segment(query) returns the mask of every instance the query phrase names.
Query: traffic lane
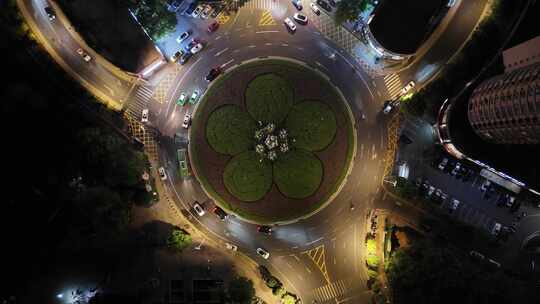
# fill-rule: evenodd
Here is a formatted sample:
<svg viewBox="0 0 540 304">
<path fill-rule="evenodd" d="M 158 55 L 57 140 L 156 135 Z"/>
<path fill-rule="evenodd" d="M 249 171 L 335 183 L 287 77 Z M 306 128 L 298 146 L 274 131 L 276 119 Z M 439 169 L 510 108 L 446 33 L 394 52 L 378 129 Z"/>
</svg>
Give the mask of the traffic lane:
<svg viewBox="0 0 540 304">
<path fill-rule="evenodd" d="M 326 265 L 330 278 L 334 281 L 340 278 L 351 276 L 360 275 L 362 257 L 361 253 L 363 252 L 361 246 L 364 242 L 361 242 L 362 235 L 360 226 L 365 225 L 365 217 L 361 216 L 349 224 L 344 230 L 340 231 L 333 237 L 329 239 L 329 243 L 327 245 L 327 256 Z"/>
<path fill-rule="evenodd" d="M 88 63 L 83 60 L 81 56 L 75 52 L 80 47 L 60 20 L 49 21 L 48 17 L 44 10 L 45 5 L 41 5 L 41 3 L 36 3 L 36 6 L 32 5 L 27 5 L 28 9 L 32 12 L 35 22 L 40 25 L 40 29 L 49 44 L 54 50 L 70 68 L 78 74 L 83 80 L 112 98 L 122 101 L 126 99 L 128 94 L 131 83 L 122 79 L 118 78 L 100 65 L 94 58 Z"/>
<path fill-rule="evenodd" d="M 430 65 L 435 65 L 442 66 L 450 59 L 466 40 L 475 27 L 477 22 L 480 17 L 487 2 L 486 0 L 476 0 L 472 1 L 462 1 L 456 13 L 446 29 L 441 35 L 437 41 L 426 53 L 421 60 L 409 68 L 403 71 L 400 75 L 403 79 L 407 78 L 414 79 L 421 74 L 426 67 Z"/>
</svg>

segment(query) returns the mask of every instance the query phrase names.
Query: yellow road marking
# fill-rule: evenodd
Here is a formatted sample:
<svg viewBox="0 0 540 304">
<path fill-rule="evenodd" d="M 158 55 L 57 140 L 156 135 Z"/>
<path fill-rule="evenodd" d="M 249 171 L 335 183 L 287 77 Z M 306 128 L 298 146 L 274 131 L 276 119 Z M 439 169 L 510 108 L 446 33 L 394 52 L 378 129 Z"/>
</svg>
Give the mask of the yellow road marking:
<svg viewBox="0 0 540 304">
<path fill-rule="evenodd" d="M 222 25 L 226 23 L 230 20 L 230 16 L 229 15 L 225 15 L 224 12 L 222 12 L 217 16 L 216 21 L 217 19 L 218 24 Z"/>
<path fill-rule="evenodd" d="M 321 245 L 317 247 L 307 251 L 303 252 L 305 254 L 311 259 L 321 272 L 327 283 L 331 283 L 330 282 L 325 262 L 325 254 L 324 245 Z"/>
<path fill-rule="evenodd" d="M 258 25 L 261 26 L 265 26 L 276 25 L 276 23 L 270 11 L 268 10 L 264 10 L 262 14 L 261 18 Z"/>
</svg>

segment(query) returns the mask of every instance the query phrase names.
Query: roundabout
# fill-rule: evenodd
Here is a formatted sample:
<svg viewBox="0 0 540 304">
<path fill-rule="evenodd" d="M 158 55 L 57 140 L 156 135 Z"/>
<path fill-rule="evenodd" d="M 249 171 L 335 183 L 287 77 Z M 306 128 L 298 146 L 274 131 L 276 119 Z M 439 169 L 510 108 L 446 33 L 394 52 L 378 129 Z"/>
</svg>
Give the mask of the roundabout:
<svg viewBox="0 0 540 304">
<path fill-rule="evenodd" d="M 223 209 L 247 221 L 267 224 L 291 222 L 311 215 L 325 206 L 336 196 L 352 164 L 355 148 L 354 119 L 340 93 L 319 74 L 300 64 L 289 60 L 275 59 L 253 61 L 231 69 L 211 85 L 200 102 L 195 113 L 189 137 L 191 164 L 197 178 L 208 195 Z"/>
</svg>

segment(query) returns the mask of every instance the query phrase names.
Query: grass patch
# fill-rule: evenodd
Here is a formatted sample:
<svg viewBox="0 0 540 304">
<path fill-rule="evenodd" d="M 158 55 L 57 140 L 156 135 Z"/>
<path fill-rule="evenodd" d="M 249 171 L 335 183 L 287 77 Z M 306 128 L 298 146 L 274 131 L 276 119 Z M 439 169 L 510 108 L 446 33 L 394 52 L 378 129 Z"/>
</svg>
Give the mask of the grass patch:
<svg viewBox="0 0 540 304">
<path fill-rule="evenodd" d="M 224 183 L 228 191 L 237 198 L 243 201 L 250 202 L 260 200 L 269 191 L 272 184 L 272 167 L 270 163 L 265 161 L 260 162 L 257 154 L 253 151 L 247 151 L 232 158 L 227 165 L 223 175 Z"/>
<path fill-rule="evenodd" d="M 206 137 L 209 143 L 216 152 L 223 154 L 234 155 L 247 150 L 253 143 L 253 135 L 256 129 L 256 124 L 251 117 L 238 106 L 234 105 L 225 105 L 218 108 L 211 113 L 206 125 Z"/>
<path fill-rule="evenodd" d="M 333 140 L 336 133 L 337 125 L 335 116 L 331 108 L 327 105 L 323 103 L 315 101 L 305 101 L 294 106 L 286 120 L 286 127 L 295 141 L 293 145 L 296 147 L 311 151 L 320 151 L 325 149 Z"/>
<path fill-rule="evenodd" d="M 313 194 L 318 188 L 322 180 L 323 172 L 322 162 L 314 155 L 310 152 L 298 149 L 280 156 L 274 164 L 274 181 L 282 194 L 288 197 L 298 199 L 305 198 Z"/>
<path fill-rule="evenodd" d="M 274 74 L 259 75 L 248 84 L 245 94 L 247 110 L 255 120 L 265 122 L 265 123 L 272 122 L 279 124 L 285 119 L 293 103 L 293 93 L 292 89 L 284 79 Z"/>
</svg>

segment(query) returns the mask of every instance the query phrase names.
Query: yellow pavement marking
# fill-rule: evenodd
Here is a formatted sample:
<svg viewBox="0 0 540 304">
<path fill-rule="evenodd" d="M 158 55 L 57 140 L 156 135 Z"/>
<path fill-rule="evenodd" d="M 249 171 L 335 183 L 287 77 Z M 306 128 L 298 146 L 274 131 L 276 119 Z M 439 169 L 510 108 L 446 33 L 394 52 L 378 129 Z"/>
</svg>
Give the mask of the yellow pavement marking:
<svg viewBox="0 0 540 304">
<path fill-rule="evenodd" d="M 218 24 L 222 25 L 226 23 L 230 20 L 230 16 L 229 15 L 225 15 L 224 12 L 222 12 L 217 16 L 216 20 L 217 19 Z"/>
<path fill-rule="evenodd" d="M 327 283 L 331 283 L 330 282 L 325 262 L 325 254 L 324 245 L 321 245 L 317 247 L 307 251 L 302 252 L 305 254 L 312 259 L 312 260 L 321 272 Z"/>
<path fill-rule="evenodd" d="M 261 18 L 258 25 L 261 26 L 265 26 L 276 25 L 276 23 L 270 11 L 268 10 L 264 10 L 262 14 Z"/>
</svg>

